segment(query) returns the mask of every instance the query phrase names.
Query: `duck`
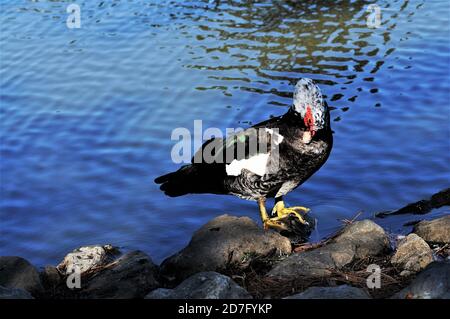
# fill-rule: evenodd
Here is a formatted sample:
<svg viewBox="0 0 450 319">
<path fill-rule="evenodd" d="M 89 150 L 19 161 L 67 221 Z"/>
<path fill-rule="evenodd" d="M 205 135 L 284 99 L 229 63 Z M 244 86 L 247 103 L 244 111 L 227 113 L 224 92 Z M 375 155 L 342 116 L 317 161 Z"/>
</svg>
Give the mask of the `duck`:
<svg viewBox="0 0 450 319">
<path fill-rule="evenodd" d="M 284 197 L 305 182 L 322 167 L 331 153 L 333 141 L 328 104 L 325 100 L 318 85 L 310 78 L 301 78 L 296 83 L 293 94 L 293 102 L 285 114 L 271 118 L 225 138 L 212 138 L 206 141 L 193 156 L 191 163 L 181 167 L 176 171 L 157 177 L 154 181 L 167 196 L 176 197 L 188 194 L 199 194 L 206 193 L 220 195 L 233 195 L 243 199 L 257 202 L 260 215 L 264 229 L 274 229 L 279 231 L 288 230 L 287 218 L 293 218 L 302 225 L 308 224 L 303 215 L 311 210 L 303 206 L 286 207 Z M 274 205 L 270 215 L 267 211 L 266 200 L 274 197 Z"/>
</svg>

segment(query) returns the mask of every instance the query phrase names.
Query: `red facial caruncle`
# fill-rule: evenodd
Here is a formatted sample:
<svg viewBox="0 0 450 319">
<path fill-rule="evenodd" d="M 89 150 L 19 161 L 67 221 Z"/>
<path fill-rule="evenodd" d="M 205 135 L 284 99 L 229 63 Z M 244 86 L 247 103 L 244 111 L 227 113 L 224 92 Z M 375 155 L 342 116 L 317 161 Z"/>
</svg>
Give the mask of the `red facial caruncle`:
<svg viewBox="0 0 450 319">
<path fill-rule="evenodd" d="M 306 113 L 304 117 L 304 121 L 305 125 L 308 129 L 311 134 L 311 136 L 314 136 L 315 132 L 314 122 L 314 118 L 311 109 L 312 108 L 308 105 L 306 109 Z"/>
</svg>

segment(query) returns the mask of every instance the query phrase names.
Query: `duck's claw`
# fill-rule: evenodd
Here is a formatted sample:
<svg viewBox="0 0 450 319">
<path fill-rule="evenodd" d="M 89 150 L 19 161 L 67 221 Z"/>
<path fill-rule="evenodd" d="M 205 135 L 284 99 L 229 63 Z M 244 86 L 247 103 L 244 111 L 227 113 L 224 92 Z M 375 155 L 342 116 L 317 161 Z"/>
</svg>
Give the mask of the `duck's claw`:
<svg viewBox="0 0 450 319">
<path fill-rule="evenodd" d="M 306 213 L 305 214 L 309 212 L 310 210 L 311 209 L 306 207 L 300 206 L 293 206 L 291 207 L 286 208 L 288 209 L 295 210 L 295 211 L 300 210 L 304 212 L 302 213 Z"/>
<path fill-rule="evenodd" d="M 309 225 L 309 223 L 303 218 L 301 214 L 296 211 L 300 210 L 306 213 L 310 211 L 310 209 L 302 206 L 285 207 L 285 205 L 283 201 L 278 201 L 273 208 L 272 213 L 272 215 L 276 215 L 277 217 L 271 219 L 284 219 L 289 216 L 292 215 L 296 217 L 301 224 L 305 225 Z"/>
<path fill-rule="evenodd" d="M 280 231 L 284 231 L 288 230 L 288 228 L 285 224 L 280 221 L 278 217 L 274 217 L 276 218 L 269 218 L 263 221 L 264 229 L 266 230 L 270 229 L 274 229 Z"/>
</svg>

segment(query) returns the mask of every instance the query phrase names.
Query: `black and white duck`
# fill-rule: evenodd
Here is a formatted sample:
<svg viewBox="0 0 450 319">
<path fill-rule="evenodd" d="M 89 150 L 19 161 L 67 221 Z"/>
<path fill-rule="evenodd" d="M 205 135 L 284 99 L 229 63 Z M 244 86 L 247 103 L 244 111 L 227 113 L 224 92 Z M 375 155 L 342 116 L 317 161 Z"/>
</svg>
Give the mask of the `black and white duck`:
<svg viewBox="0 0 450 319">
<path fill-rule="evenodd" d="M 286 217 L 293 217 L 303 224 L 308 224 L 299 211 L 306 213 L 309 209 L 301 206 L 285 207 L 283 196 L 292 191 L 312 176 L 326 161 L 331 151 L 333 141 L 328 107 L 318 86 L 311 79 L 301 78 L 296 85 L 293 96 L 293 104 L 285 114 L 257 124 L 239 133 L 223 139 L 213 138 L 204 143 L 194 156 L 191 164 L 183 166 L 177 171 L 159 177 L 154 180 L 168 196 L 179 196 L 191 193 L 231 194 L 244 199 L 257 201 L 264 228 L 287 230 Z M 271 216 L 266 212 L 266 198 L 276 198 Z"/>
</svg>

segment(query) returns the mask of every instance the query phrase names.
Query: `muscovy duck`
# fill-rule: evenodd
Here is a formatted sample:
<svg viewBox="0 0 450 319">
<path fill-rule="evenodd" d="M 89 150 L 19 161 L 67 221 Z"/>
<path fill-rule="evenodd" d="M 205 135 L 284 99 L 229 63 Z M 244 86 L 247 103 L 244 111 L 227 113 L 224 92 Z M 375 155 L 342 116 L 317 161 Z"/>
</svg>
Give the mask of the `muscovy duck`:
<svg viewBox="0 0 450 319">
<path fill-rule="evenodd" d="M 318 86 L 311 79 L 301 78 L 296 85 L 293 96 L 293 104 L 285 114 L 257 124 L 239 133 L 223 139 L 213 138 L 204 143 L 194 156 L 191 164 L 183 166 L 177 171 L 159 177 L 154 180 L 168 196 L 179 196 L 191 193 L 231 194 L 249 200 L 257 201 L 262 221 L 265 229 L 272 228 L 279 230 L 287 230 L 285 219 L 291 215 L 303 224 L 308 224 L 298 211 L 308 212 L 309 209 L 301 206 L 285 207 L 283 196 L 303 183 L 317 171 L 326 161 L 331 151 L 333 141 L 328 107 Z M 276 198 L 271 216 L 267 213 L 265 203 L 267 198 Z M 209 160 L 204 160 L 209 153 Z M 258 146 L 264 146 L 255 148 L 255 141 Z"/>
</svg>

